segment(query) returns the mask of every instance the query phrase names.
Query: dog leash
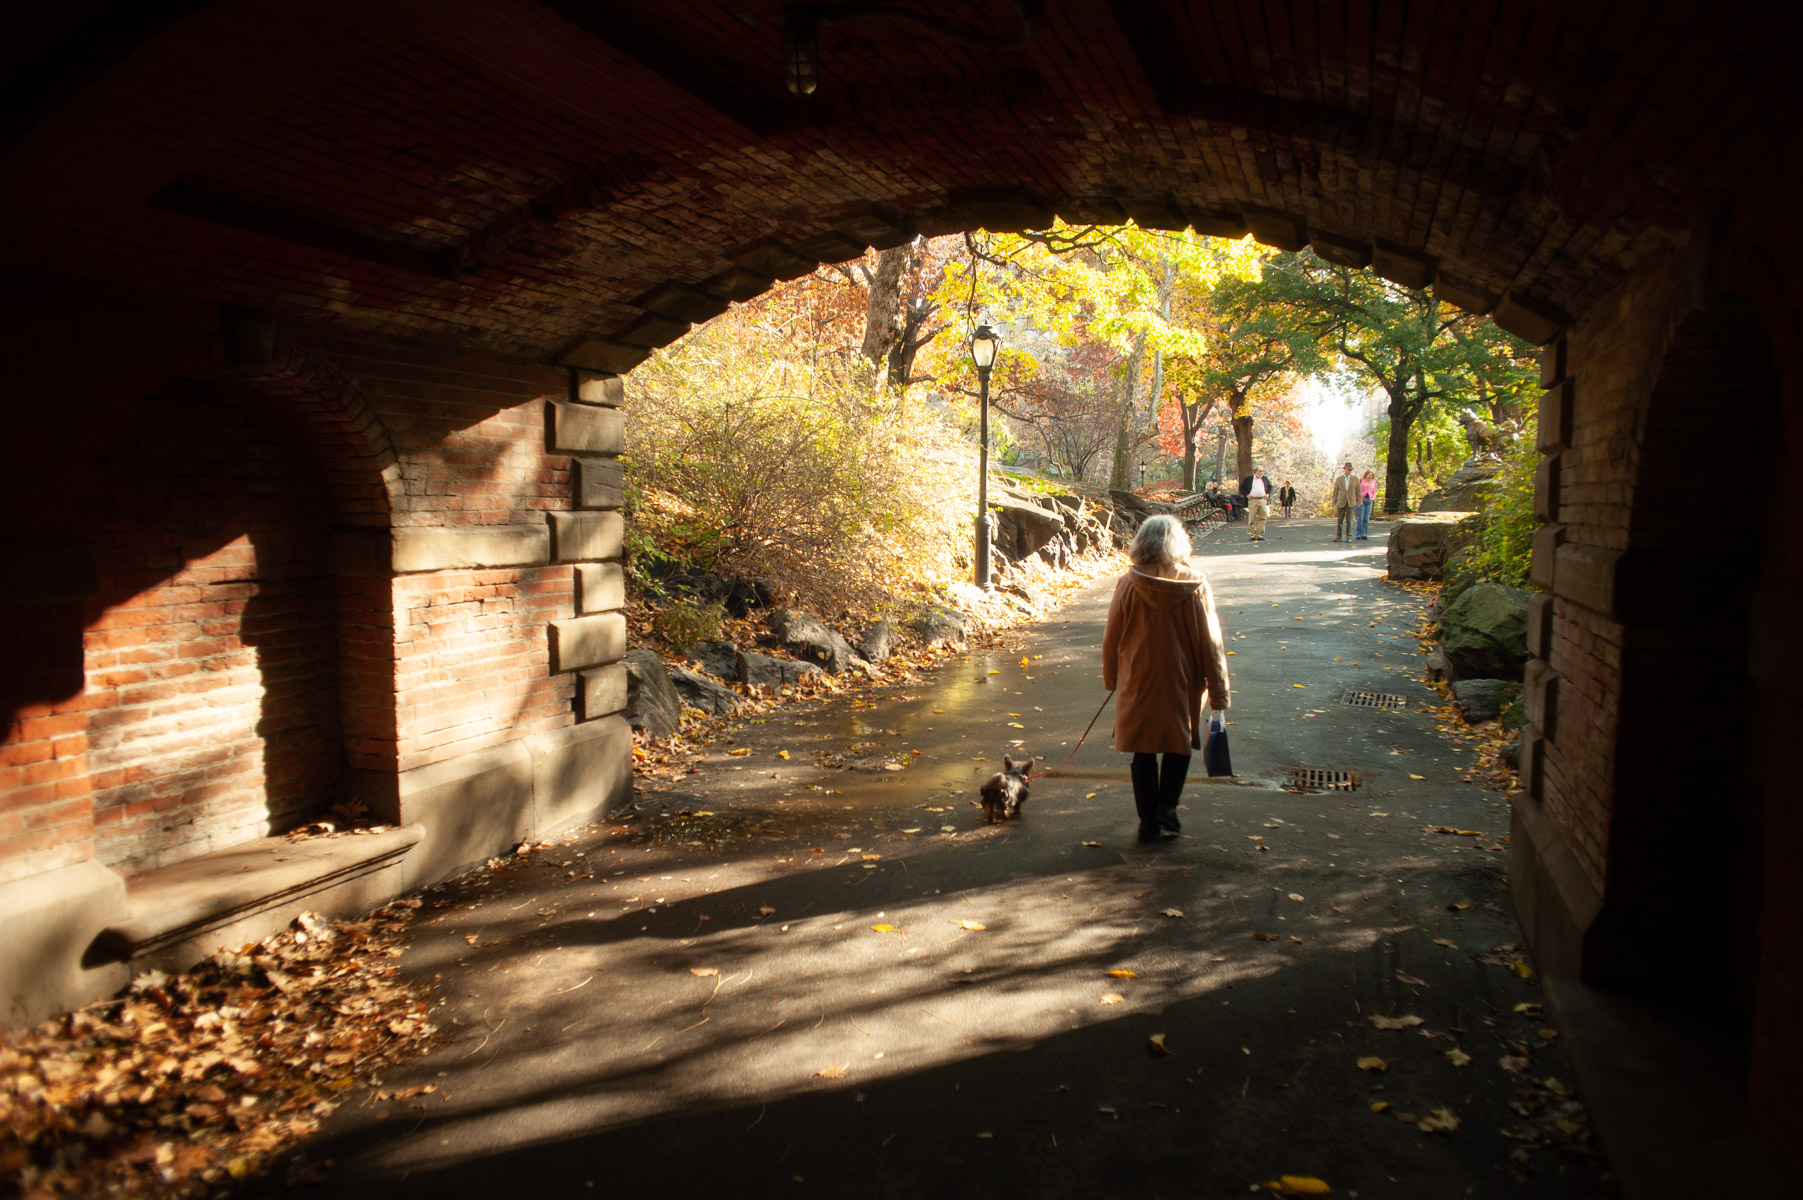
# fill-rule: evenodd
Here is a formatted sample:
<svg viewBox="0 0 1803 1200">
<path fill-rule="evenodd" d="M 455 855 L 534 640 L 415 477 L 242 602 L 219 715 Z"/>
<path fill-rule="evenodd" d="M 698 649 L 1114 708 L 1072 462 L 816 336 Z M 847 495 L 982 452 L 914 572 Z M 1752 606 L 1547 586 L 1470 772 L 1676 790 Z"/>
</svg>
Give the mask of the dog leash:
<svg viewBox="0 0 1803 1200">
<path fill-rule="evenodd" d="M 1114 692 L 1110 691 L 1098 709 L 1095 715 L 1065 761 L 1057 766 L 1039 774 L 1038 778 L 1045 778 L 1056 774 L 1068 765 L 1091 731 L 1105 708 L 1112 699 Z"/>
</svg>

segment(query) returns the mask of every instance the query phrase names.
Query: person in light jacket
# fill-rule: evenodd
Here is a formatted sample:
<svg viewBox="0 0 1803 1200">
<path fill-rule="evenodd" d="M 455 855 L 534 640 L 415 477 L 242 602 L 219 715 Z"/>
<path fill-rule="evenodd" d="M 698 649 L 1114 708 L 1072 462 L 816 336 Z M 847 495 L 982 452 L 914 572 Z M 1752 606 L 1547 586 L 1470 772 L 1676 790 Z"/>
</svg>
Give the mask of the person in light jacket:
<svg viewBox="0 0 1803 1200">
<path fill-rule="evenodd" d="M 1352 463 L 1346 462 L 1342 474 L 1334 478 L 1332 486 L 1332 501 L 1336 516 L 1336 533 L 1333 542 L 1349 541 L 1353 532 L 1355 511 L 1359 503 L 1358 480 L 1353 474 Z"/>
<path fill-rule="evenodd" d="M 1204 734 L 1203 699 L 1216 711 L 1229 708 L 1230 698 L 1224 641 L 1207 579 L 1189 566 L 1190 549 L 1186 533 L 1175 518 L 1161 514 L 1144 521 L 1128 549 L 1134 567 L 1118 581 L 1108 614 L 1102 648 L 1104 685 L 1116 694 L 1114 748 L 1132 755 L 1131 772 L 1141 842 L 1178 834 L 1180 826 L 1176 810 L 1194 750 L 1201 748 Z"/>
</svg>

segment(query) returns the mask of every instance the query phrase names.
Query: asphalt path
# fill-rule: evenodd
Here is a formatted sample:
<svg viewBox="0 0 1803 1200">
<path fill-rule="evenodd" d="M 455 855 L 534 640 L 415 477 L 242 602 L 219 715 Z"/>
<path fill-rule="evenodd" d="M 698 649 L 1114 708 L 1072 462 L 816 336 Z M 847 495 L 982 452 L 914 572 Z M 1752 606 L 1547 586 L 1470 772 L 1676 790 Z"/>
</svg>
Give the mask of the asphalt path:
<svg viewBox="0 0 1803 1200">
<path fill-rule="evenodd" d="M 1262 544 L 1234 525 L 1199 536 L 1195 563 L 1211 577 L 1232 653 L 1234 778 L 1205 780 L 1197 758 L 1176 841 L 1138 845 L 1127 771 L 1104 716 L 1067 767 L 1035 781 L 1023 820 L 987 826 L 973 796 L 1006 752 L 1063 763 L 1103 699 L 1098 651 L 1112 580 L 1099 582 L 1006 646 L 866 697 L 776 710 L 710 751 L 695 775 L 641 785 L 636 818 L 594 827 L 504 866 L 427 892 L 403 962 L 437 991 L 447 1043 L 357 1095 L 302 1152 L 325 1178 L 303 1194 L 338 1197 L 545 1195 L 1089 1196 L 1104 1188 L 1144 1196 L 1237 1197 L 1288 1174 L 1323 1179 L 1338 1197 L 1609 1196 L 1605 1163 L 1581 1149 L 1585 1124 L 1505 898 L 1507 803 L 1465 779 L 1470 752 L 1435 727 L 1435 695 L 1420 682 L 1420 596 L 1383 579 L 1383 525 L 1368 543 L 1332 544 L 1330 521 L 1273 521 Z M 1355 790 L 1285 790 L 1297 768 L 1353 774 Z M 1360 691 L 1395 708 L 1347 704 Z"/>
</svg>

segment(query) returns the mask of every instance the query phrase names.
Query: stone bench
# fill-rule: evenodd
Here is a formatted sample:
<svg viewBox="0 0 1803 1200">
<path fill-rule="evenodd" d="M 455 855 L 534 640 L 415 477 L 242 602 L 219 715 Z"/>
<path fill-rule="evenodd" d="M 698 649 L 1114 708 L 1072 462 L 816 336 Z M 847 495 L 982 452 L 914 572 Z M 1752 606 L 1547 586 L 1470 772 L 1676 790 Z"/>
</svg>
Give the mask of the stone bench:
<svg viewBox="0 0 1803 1200">
<path fill-rule="evenodd" d="M 353 916 L 366 912 L 406 889 L 400 863 L 425 834 L 424 827 L 417 824 L 302 839 L 262 838 L 127 879 L 124 917 L 105 928 L 90 947 L 83 965 L 126 962 L 134 975 L 151 970 L 180 971 L 220 949 L 254 943 L 285 927 L 303 910 L 330 916 Z"/>
</svg>

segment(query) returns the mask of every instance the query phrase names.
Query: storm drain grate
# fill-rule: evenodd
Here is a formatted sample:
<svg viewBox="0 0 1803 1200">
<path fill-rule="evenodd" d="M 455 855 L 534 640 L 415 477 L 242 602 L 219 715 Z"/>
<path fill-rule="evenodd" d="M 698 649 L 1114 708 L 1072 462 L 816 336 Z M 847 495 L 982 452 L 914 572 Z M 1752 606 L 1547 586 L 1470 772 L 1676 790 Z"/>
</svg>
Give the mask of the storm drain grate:
<svg viewBox="0 0 1803 1200">
<path fill-rule="evenodd" d="M 1300 767 L 1291 769 L 1286 773 L 1284 787 L 1288 789 L 1333 790 L 1353 791 L 1358 787 L 1356 773 L 1351 771 L 1335 771 Z"/>
<path fill-rule="evenodd" d="M 1398 695 L 1359 691 L 1347 691 L 1343 697 L 1343 703 L 1347 705 L 1385 710 L 1406 708 L 1409 702 L 1407 698 Z"/>
</svg>

